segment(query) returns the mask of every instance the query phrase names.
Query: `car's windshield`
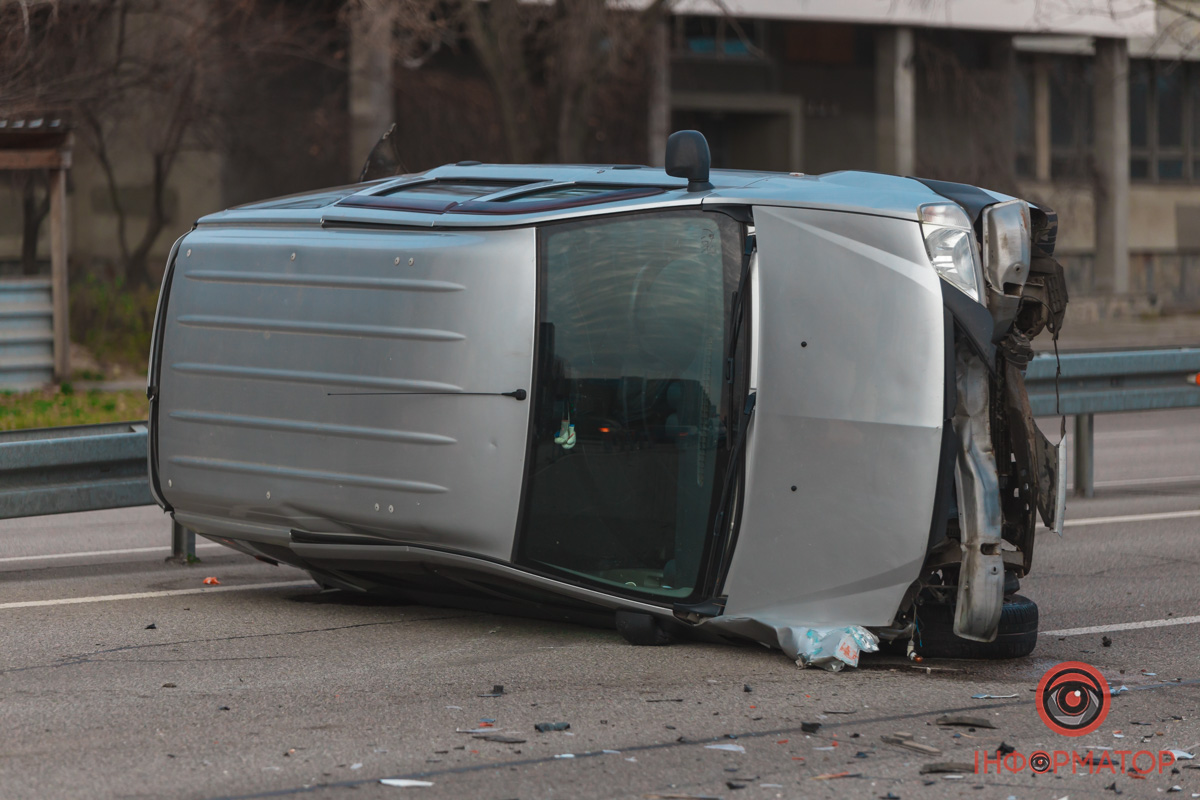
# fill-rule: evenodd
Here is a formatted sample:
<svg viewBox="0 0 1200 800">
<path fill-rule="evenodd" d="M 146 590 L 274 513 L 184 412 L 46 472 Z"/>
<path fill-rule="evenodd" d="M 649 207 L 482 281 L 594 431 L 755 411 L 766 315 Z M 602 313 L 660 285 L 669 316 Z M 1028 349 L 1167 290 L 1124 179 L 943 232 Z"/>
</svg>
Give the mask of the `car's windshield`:
<svg viewBox="0 0 1200 800">
<path fill-rule="evenodd" d="M 534 428 L 520 556 L 526 564 L 627 591 L 684 599 L 695 590 L 728 453 L 726 430 L 727 386 L 722 373 L 730 295 L 739 274 L 742 229 L 722 214 L 675 211 L 596 219 L 544 227 L 540 240 L 540 328 Z"/>
</svg>

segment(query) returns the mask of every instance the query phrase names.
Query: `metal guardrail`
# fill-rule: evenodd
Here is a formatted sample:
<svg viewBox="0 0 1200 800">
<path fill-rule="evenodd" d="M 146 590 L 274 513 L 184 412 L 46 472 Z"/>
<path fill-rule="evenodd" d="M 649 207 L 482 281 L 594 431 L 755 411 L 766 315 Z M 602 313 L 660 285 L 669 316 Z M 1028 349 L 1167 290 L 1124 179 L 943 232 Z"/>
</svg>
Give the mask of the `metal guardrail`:
<svg viewBox="0 0 1200 800">
<path fill-rule="evenodd" d="M 0 433 L 0 519 L 154 504 L 147 478 L 147 431 L 145 421 L 16 431 Z"/>
<path fill-rule="evenodd" d="M 1072 353 L 1060 354 L 1061 370 L 1056 399 L 1055 382 L 1057 366 L 1054 355 L 1040 354 L 1031 361 L 1026 372 L 1026 385 L 1034 416 L 1071 415 L 1075 416 L 1074 457 L 1074 483 L 1076 496 L 1090 497 L 1094 496 L 1094 414 L 1196 407 L 1200 407 L 1200 388 L 1193 377 L 1200 372 L 1200 348 L 1179 348 L 1175 349 Z"/>
<path fill-rule="evenodd" d="M 0 519 L 154 504 L 147 477 L 147 430 L 144 422 L 0 432 Z M 1062 354 L 1057 402 L 1055 388 L 1056 363 L 1053 355 L 1039 355 L 1030 362 L 1025 379 L 1034 415 L 1049 416 L 1059 413 L 1075 416 L 1074 466 L 1076 495 L 1093 496 L 1094 414 L 1176 408 L 1200 407 L 1200 388 L 1193 377 L 1200 372 L 1200 347 L 1165 350 L 1073 353 Z M 173 558 L 186 563 L 195 557 L 195 533 L 173 522 L 172 531 Z"/>
</svg>

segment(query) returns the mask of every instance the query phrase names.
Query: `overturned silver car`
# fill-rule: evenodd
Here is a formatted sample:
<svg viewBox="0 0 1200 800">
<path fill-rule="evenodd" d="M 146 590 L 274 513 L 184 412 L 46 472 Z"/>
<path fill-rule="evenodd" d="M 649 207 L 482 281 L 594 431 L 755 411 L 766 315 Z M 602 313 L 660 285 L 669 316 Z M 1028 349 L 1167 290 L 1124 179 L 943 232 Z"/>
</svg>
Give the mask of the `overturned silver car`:
<svg viewBox="0 0 1200 800">
<path fill-rule="evenodd" d="M 703 136 L 683 131 L 670 138 L 666 171 L 636 166 L 517 166 L 463 162 L 430 171 L 246 206 L 202 218 L 175 246 L 164 277 L 150 367 L 150 476 L 157 500 L 181 525 L 262 559 L 297 565 L 328 587 L 612 625 L 634 643 L 661 643 L 678 634 L 754 640 L 815 661 L 810 646 L 832 630 L 896 641 L 928 656 L 1009 657 L 1027 654 L 1036 642 L 1037 608 L 1014 592 L 1031 566 L 1037 514 L 1052 529 L 1063 524 L 1063 455 L 1034 425 L 1023 383 L 1031 337 L 1060 328 L 1067 299 L 1061 269 L 1052 258 L 1058 219 L 1049 209 L 966 185 L 854 172 L 818 176 L 710 170 Z"/>
</svg>

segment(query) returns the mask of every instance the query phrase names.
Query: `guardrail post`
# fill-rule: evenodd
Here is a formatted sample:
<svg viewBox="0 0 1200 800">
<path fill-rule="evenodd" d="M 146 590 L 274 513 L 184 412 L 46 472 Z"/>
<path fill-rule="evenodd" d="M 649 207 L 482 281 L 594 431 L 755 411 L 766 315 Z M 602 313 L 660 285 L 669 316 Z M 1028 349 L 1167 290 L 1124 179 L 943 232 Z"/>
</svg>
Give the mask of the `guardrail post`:
<svg viewBox="0 0 1200 800">
<path fill-rule="evenodd" d="M 1094 497 L 1094 414 L 1075 414 L 1074 469 L 1074 492 L 1076 496 L 1090 498 Z"/>
<path fill-rule="evenodd" d="M 171 536 L 172 540 L 172 556 L 166 560 L 170 562 L 185 565 L 193 563 L 196 559 L 195 554 L 195 532 L 172 520 Z"/>
</svg>

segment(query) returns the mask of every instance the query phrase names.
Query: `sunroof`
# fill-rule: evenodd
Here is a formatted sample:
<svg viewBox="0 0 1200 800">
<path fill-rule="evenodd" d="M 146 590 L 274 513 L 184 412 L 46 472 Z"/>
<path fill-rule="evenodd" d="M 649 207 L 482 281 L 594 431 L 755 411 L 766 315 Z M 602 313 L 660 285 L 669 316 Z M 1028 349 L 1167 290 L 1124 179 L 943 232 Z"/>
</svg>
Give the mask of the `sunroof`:
<svg viewBox="0 0 1200 800">
<path fill-rule="evenodd" d="M 549 184 L 539 188 L 543 181 L 438 180 L 403 184 L 381 193 L 352 195 L 341 201 L 338 205 L 366 208 L 424 212 L 428 213 L 499 214 L 520 214 L 544 212 L 653 196 L 666 191 L 665 187 L 603 184 Z M 514 189 L 520 190 L 492 200 L 480 198 Z"/>
<path fill-rule="evenodd" d="M 527 181 L 433 181 L 401 185 L 376 196 L 394 196 L 402 193 L 406 198 L 423 198 L 460 201 L 475 198 L 528 184 Z"/>
<path fill-rule="evenodd" d="M 576 184 L 549 188 L 540 191 L 535 189 L 529 192 L 496 199 L 494 202 L 514 203 L 542 202 L 556 200 L 591 197 L 625 191 L 632 187 L 608 185 L 580 185 Z"/>
<path fill-rule="evenodd" d="M 441 213 L 461 203 L 471 201 L 475 198 L 537 182 L 525 181 L 510 181 L 434 180 L 402 184 L 379 194 L 354 195 L 343 200 L 339 205 L 367 208 L 388 209 Z"/>
</svg>

